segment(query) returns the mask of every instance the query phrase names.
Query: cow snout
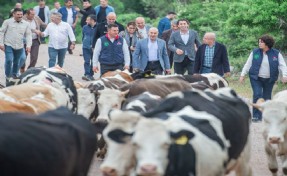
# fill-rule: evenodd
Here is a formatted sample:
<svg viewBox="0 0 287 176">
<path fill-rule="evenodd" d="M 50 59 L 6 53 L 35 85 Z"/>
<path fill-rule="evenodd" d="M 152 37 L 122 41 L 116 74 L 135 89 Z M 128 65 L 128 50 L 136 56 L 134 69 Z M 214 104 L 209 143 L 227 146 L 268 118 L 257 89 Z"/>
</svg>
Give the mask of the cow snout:
<svg viewBox="0 0 287 176">
<path fill-rule="evenodd" d="M 156 174 L 157 168 L 155 165 L 150 164 L 146 164 L 140 167 L 141 174 L 139 175 L 152 175 Z"/>
<path fill-rule="evenodd" d="M 117 176 L 117 173 L 115 169 L 110 167 L 105 167 L 101 169 L 101 170 L 103 174 L 103 176 Z"/>
<path fill-rule="evenodd" d="M 280 137 L 269 137 L 269 143 L 273 144 L 277 144 L 280 143 Z"/>
</svg>

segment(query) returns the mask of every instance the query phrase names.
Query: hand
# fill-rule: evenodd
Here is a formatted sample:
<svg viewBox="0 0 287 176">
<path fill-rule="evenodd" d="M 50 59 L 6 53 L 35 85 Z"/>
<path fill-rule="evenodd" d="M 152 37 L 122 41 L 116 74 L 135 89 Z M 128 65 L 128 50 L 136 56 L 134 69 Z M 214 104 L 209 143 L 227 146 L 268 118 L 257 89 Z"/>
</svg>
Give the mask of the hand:
<svg viewBox="0 0 287 176">
<path fill-rule="evenodd" d="M 78 13 L 80 10 L 80 8 L 79 7 L 75 7 L 75 9 Z"/>
<path fill-rule="evenodd" d="M 75 49 L 75 44 L 73 42 L 70 46 L 70 49 L 73 50 Z"/>
<path fill-rule="evenodd" d="M 178 49 L 177 48 L 176 52 L 178 55 L 182 55 L 184 52 L 182 50 Z"/>
<path fill-rule="evenodd" d="M 240 76 L 240 80 L 239 78 L 240 83 L 244 83 L 245 79 L 245 77 L 244 76 Z"/>
<path fill-rule="evenodd" d="M 136 49 L 132 46 L 130 46 L 130 50 L 134 51 Z"/>
<path fill-rule="evenodd" d="M 171 74 L 171 70 L 170 69 L 166 69 L 165 71 L 166 75 L 170 75 Z"/>
<path fill-rule="evenodd" d="M 30 53 L 31 48 L 30 47 L 26 47 L 26 52 L 29 53 Z"/>
<path fill-rule="evenodd" d="M 125 69 L 129 70 L 130 67 L 128 66 L 124 66 L 124 71 Z"/>
<path fill-rule="evenodd" d="M 5 46 L 3 45 L 4 46 L 0 46 L 0 49 L 5 52 Z"/>
<path fill-rule="evenodd" d="M 285 84 L 286 82 L 287 84 L 287 77 L 282 77 L 281 81 Z"/>
<path fill-rule="evenodd" d="M 95 73 L 99 72 L 99 70 L 97 66 L 93 66 L 93 70 Z"/>
<path fill-rule="evenodd" d="M 38 36 L 42 36 L 42 34 L 40 30 L 34 30 L 34 31 Z"/>
<path fill-rule="evenodd" d="M 224 75 L 224 77 L 230 77 L 231 75 L 231 73 L 230 72 L 226 72 Z"/>
<path fill-rule="evenodd" d="M 73 25 L 72 23 L 72 27 L 74 30 L 76 26 L 75 22 Z"/>
</svg>

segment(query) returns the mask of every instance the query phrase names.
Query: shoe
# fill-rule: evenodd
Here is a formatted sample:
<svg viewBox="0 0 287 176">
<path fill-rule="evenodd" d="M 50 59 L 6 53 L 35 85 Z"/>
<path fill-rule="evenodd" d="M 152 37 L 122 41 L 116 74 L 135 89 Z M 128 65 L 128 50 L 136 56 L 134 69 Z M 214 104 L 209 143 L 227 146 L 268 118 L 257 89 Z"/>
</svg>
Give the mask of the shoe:
<svg viewBox="0 0 287 176">
<path fill-rule="evenodd" d="M 262 121 L 262 120 L 256 117 L 253 117 L 252 120 L 253 123 L 257 123 Z"/>
<path fill-rule="evenodd" d="M 69 54 L 73 54 L 72 50 L 68 50 Z"/>
<path fill-rule="evenodd" d="M 89 81 L 90 81 L 89 77 L 85 75 L 83 77 L 82 75 L 82 80 Z"/>
<path fill-rule="evenodd" d="M 25 72 L 25 68 L 20 68 L 20 72 L 21 74 Z"/>
<path fill-rule="evenodd" d="M 90 81 L 94 81 L 96 79 L 92 76 L 88 76 L 88 77 Z"/>
<path fill-rule="evenodd" d="M 79 56 L 83 56 L 83 54 L 79 54 Z"/>
</svg>

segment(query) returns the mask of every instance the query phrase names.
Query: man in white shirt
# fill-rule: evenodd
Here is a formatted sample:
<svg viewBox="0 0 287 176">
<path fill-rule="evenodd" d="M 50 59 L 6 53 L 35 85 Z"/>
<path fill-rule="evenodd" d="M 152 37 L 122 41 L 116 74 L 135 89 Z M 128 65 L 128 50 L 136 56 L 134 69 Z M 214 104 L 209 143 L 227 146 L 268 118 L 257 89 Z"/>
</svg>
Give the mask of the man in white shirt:
<svg viewBox="0 0 287 176">
<path fill-rule="evenodd" d="M 151 26 L 145 24 L 145 19 L 142 17 L 137 17 L 135 21 L 136 21 L 137 31 L 137 35 L 139 39 L 147 38 L 148 36 L 149 28 L 150 30 Z"/>
<path fill-rule="evenodd" d="M 58 60 L 57 64 L 61 67 L 63 67 L 64 60 L 66 51 L 67 51 L 68 43 L 69 42 L 68 37 L 72 43 L 70 47 L 71 50 L 73 50 L 75 46 L 75 40 L 76 42 L 75 36 L 71 27 L 68 23 L 62 21 L 62 16 L 60 13 L 56 12 L 51 15 L 51 18 L 52 22 L 48 24 L 47 28 L 46 29 L 41 35 L 45 37 L 49 36 L 48 52 L 49 54 L 49 67 L 54 67 L 56 64 L 56 59 L 58 56 Z"/>
</svg>

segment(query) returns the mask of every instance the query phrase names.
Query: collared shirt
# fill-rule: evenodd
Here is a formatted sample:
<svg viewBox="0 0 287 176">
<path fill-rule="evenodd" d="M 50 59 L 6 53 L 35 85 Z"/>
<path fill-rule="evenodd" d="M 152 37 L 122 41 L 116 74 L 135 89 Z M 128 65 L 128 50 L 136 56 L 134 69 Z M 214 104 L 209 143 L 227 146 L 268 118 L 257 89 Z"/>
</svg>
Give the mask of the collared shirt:
<svg viewBox="0 0 287 176">
<path fill-rule="evenodd" d="M 204 61 L 203 66 L 208 67 L 212 67 L 213 58 L 214 56 L 215 46 L 214 44 L 211 48 L 209 45 L 206 45 L 205 53 L 204 57 Z"/>
<path fill-rule="evenodd" d="M 158 57 L 157 53 L 158 49 L 158 47 L 157 40 L 153 41 L 150 40 L 150 37 L 148 40 L 148 61 L 157 61 L 159 60 Z"/>
<path fill-rule="evenodd" d="M 93 66 L 98 66 L 99 57 L 101 52 L 102 46 L 102 44 L 101 39 L 98 39 L 95 46 L 93 54 Z M 130 66 L 130 56 L 128 46 L 125 39 L 123 39 L 123 50 L 124 56 L 125 66 Z M 110 38 L 110 41 L 113 42 L 114 42 L 115 39 L 114 38 Z"/>
<path fill-rule="evenodd" d="M 47 27 L 44 32 L 43 31 L 45 37 L 48 36 L 49 36 L 49 42 L 48 46 L 56 49 L 60 49 L 67 48 L 68 46 L 68 36 L 72 42 L 76 41 L 75 36 L 73 32 L 72 28 L 68 23 L 61 21 L 58 25 L 54 23 L 49 23 Z"/>
<path fill-rule="evenodd" d="M 36 23 L 34 19 L 30 20 L 32 21 L 28 20 L 27 21 L 30 25 L 31 31 L 35 31 L 37 27 Z M 32 32 L 32 39 L 37 39 L 38 37 L 36 33 L 34 32 Z"/>
<path fill-rule="evenodd" d="M 10 46 L 14 49 L 18 50 L 24 47 L 23 40 L 26 37 L 27 47 L 31 47 L 32 43 L 32 35 L 31 30 L 29 26 L 29 23 L 23 20 L 22 20 L 19 22 L 15 21 L 14 17 L 9 19 L 5 20 L 0 30 L 0 45 L 3 46 L 5 45 Z"/>
<path fill-rule="evenodd" d="M 189 31 L 188 29 L 187 33 L 182 33 L 180 30 L 180 34 L 183 41 L 185 45 L 188 43 L 189 37 Z M 187 52 L 188 51 L 185 51 L 185 55 L 188 55 Z"/>
<path fill-rule="evenodd" d="M 73 24 L 73 20 L 74 22 L 73 17 L 73 13 L 72 8 L 68 8 L 70 9 L 67 8 L 67 13 L 68 13 L 67 18 L 67 22 L 71 27 Z"/>
<path fill-rule="evenodd" d="M 261 65 L 259 71 L 258 76 L 264 78 L 270 78 L 270 68 L 267 54 L 263 54 L 262 64 Z M 281 53 L 279 53 L 278 56 L 278 60 L 279 64 L 278 68 L 282 73 L 283 77 L 287 77 L 287 69 L 286 64 L 283 57 Z M 252 65 L 253 56 L 253 52 L 251 52 L 248 59 L 243 68 L 241 74 L 241 76 L 245 76 L 249 71 Z"/>
</svg>

